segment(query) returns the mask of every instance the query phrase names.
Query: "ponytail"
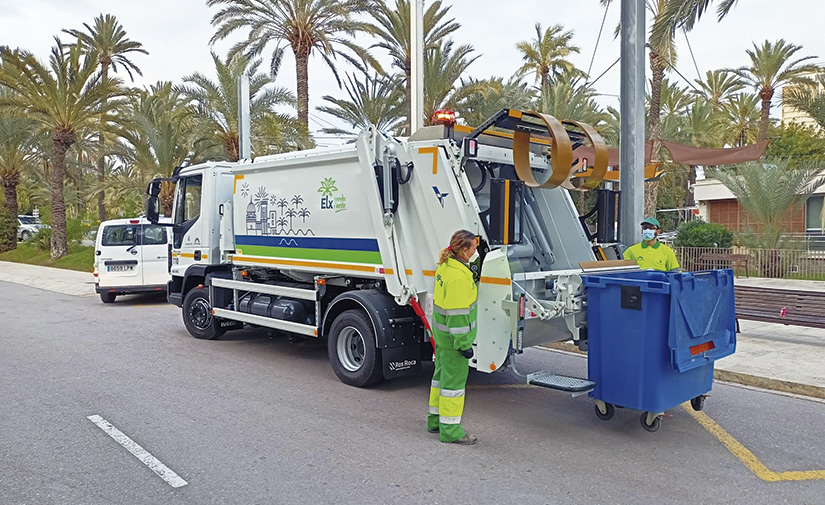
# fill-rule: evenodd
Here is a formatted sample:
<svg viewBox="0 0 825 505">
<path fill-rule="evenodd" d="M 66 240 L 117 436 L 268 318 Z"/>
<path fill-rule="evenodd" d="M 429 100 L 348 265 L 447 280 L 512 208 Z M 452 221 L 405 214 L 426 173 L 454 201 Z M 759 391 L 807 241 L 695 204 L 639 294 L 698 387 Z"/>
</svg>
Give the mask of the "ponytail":
<svg viewBox="0 0 825 505">
<path fill-rule="evenodd" d="M 438 265 L 445 263 L 451 257 L 457 260 L 457 254 L 471 247 L 476 240 L 476 235 L 468 230 L 459 230 L 452 235 L 449 246 L 441 250 L 438 259 Z"/>
</svg>

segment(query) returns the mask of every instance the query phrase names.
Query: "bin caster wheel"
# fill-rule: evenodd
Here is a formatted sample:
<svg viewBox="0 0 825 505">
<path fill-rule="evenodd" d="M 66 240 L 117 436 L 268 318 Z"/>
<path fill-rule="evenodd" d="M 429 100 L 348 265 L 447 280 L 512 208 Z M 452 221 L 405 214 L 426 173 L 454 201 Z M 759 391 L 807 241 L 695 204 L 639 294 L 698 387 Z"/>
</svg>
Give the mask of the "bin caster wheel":
<svg viewBox="0 0 825 505">
<path fill-rule="evenodd" d="M 597 417 L 602 420 L 605 421 L 612 419 L 615 413 L 615 406 L 609 403 L 604 403 L 605 411 L 606 412 L 602 412 L 597 403 L 594 407 L 594 409 Z"/>
<path fill-rule="evenodd" d="M 691 405 L 694 410 L 697 411 L 702 411 L 703 409 L 704 403 L 706 396 L 704 395 L 700 395 L 690 400 Z"/>
<path fill-rule="evenodd" d="M 644 412 L 641 416 L 640 420 L 643 427 L 646 431 L 650 432 L 654 432 L 658 430 L 660 426 L 660 416 L 648 412 Z M 653 416 L 652 420 L 648 419 Z"/>
</svg>

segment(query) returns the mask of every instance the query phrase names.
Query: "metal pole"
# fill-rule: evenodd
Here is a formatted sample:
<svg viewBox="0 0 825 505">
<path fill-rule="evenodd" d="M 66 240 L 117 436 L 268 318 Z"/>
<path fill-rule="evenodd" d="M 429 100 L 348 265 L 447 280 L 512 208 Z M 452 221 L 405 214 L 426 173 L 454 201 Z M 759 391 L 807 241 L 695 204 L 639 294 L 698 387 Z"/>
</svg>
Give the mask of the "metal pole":
<svg viewBox="0 0 825 505">
<path fill-rule="evenodd" d="M 239 146 L 239 159 L 242 160 L 251 158 L 251 132 L 250 109 L 249 77 L 245 74 L 238 78 L 238 124 Z"/>
<path fill-rule="evenodd" d="M 411 68 L 411 109 L 410 128 L 410 134 L 414 133 L 423 126 L 423 101 L 424 97 L 423 70 L 423 0 L 414 0 L 410 3 L 411 29 L 411 42 L 410 46 Z"/>
<path fill-rule="evenodd" d="M 645 125 L 644 121 L 645 45 L 645 2 L 641 0 L 621 0 L 621 42 L 620 103 L 621 125 L 620 148 L 620 188 L 621 192 L 619 229 L 619 241 L 628 246 L 640 241 L 641 237 L 639 225 L 644 218 L 644 162 Z"/>
</svg>

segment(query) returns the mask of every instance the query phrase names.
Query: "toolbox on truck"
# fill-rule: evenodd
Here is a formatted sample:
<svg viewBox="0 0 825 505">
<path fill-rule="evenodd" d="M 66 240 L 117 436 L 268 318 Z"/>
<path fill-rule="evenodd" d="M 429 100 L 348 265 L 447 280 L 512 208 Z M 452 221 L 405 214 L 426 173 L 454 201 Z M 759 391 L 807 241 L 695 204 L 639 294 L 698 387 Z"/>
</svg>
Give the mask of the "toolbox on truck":
<svg viewBox="0 0 825 505">
<path fill-rule="evenodd" d="M 642 426 L 651 431 L 657 430 L 659 416 L 666 410 L 689 400 L 697 411 L 701 409 L 705 394 L 712 388 L 714 364 L 716 360 L 734 353 L 736 344 L 733 270 L 727 269 L 687 273 L 671 273 L 655 271 L 640 271 L 582 276 L 588 297 L 588 378 L 596 384 L 590 395 L 597 400 L 597 414 L 604 419 L 612 418 L 613 405 L 645 411 L 642 417 Z"/>
</svg>

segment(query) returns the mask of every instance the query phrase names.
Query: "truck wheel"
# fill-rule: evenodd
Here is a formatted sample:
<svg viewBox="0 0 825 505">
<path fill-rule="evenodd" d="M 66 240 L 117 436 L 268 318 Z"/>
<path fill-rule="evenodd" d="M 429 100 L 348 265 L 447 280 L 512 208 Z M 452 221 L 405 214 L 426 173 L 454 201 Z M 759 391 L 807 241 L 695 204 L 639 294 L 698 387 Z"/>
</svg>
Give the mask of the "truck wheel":
<svg viewBox="0 0 825 505">
<path fill-rule="evenodd" d="M 374 384 L 383 379 L 381 353 L 376 347 L 375 331 L 369 318 L 362 310 L 352 309 L 344 312 L 337 316 L 331 327 L 328 339 L 328 353 L 333 370 L 341 381 L 351 386 L 362 387 Z"/>
<path fill-rule="evenodd" d="M 114 302 L 116 298 L 116 294 L 111 292 L 104 292 L 99 294 L 102 302 L 107 304 L 114 303 Z"/>
<path fill-rule="evenodd" d="M 212 308 L 209 299 L 207 289 L 195 289 L 189 291 L 184 298 L 182 306 L 183 319 L 186 328 L 195 338 L 211 340 L 219 337 L 226 331 L 221 329 L 216 319 L 212 314 Z"/>
</svg>

